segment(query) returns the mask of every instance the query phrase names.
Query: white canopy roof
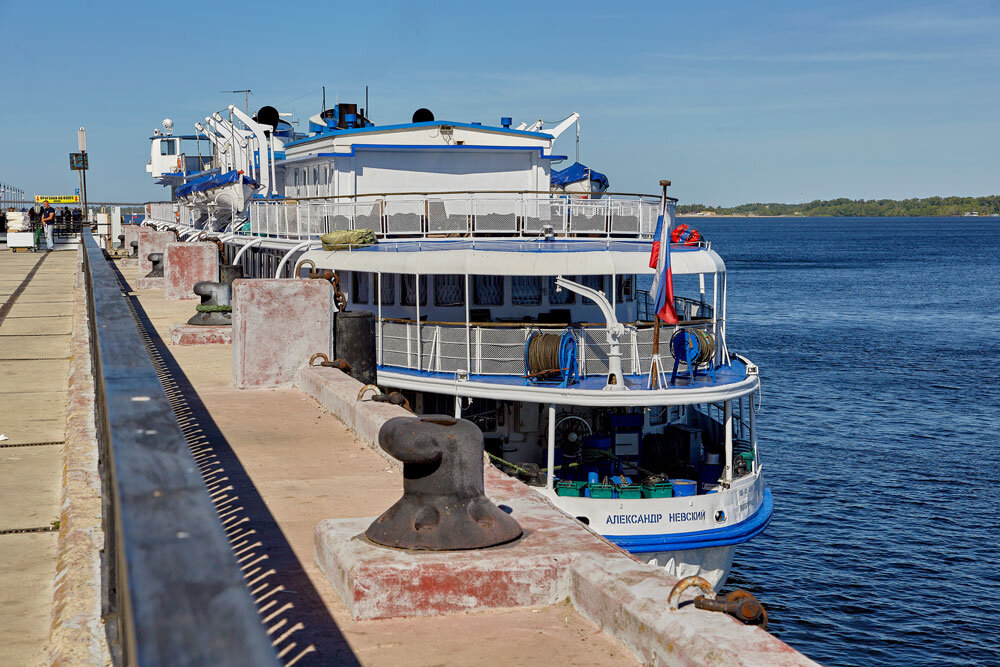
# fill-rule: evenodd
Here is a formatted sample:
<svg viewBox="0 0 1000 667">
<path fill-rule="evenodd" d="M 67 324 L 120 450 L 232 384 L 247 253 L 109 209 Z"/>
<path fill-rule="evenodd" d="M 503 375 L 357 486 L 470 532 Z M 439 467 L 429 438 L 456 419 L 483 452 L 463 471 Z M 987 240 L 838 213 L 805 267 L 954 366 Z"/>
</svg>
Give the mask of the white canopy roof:
<svg viewBox="0 0 1000 667">
<path fill-rule="evenodd" d="M 520 252 L 468 249 L 387 252 L 379 250 L 330 251 L 314 250 L 306 252 L 301 259 L 310 259 L 321 269 L 410 274 L 505 275 L 579 275 L 652 274 L 655 270 L 649 267 L 649 254 L 642 252 L 626 252 L 613 250 L 560 252 Z M 725 273 L 725 266 L 720 256 L 711 249 L 700 248 L 695 250 L 671 251 L 671 267 L 673 275 Z"/>
</svg>

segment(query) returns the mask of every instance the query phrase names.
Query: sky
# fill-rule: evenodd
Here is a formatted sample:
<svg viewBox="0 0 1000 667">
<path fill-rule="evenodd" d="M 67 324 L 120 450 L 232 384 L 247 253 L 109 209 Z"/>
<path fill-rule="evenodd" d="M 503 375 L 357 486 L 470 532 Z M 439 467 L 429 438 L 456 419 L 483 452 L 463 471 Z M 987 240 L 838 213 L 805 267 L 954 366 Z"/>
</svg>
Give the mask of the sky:
<svg viewBox="0 0 1000 667">
<path fill-rule="evenodd" d="M 496 2 L 238 3 L 107 1 L 99 3 L 0 1 L 0 182 L 45 194 L 72 193 L 79 183 L 67 165 L 80 125 L 88 128 L 89 199 L 140 202 L 166 197 L 145 171 L 152 131 L 168 116 L 184 134 L 211 112 L 242 101 L 244 96 L 219 91 L 251 88 L 251 109 L 268 104 L 293 114 L 305 132 L 308 116 L 320 110 L 322 85 L 329 101 L 362 102 L 368 84 L 371 119 L 377 124 L 408 122 L 415 108 L 429 107 L 439 120 L 496 124 L 500 118 L 560 120 L 574 111 L 581 113 L 581 162 L 609 175 L 612 191 L 656 192 L 659 179 L 672 180 L 671 194 L 684 203 L 796 202 L 839 197 L 878 198 L 997 194 L 1000 181 L 1000 1 L 814 2 L 644 2 L 500 3 Z M 573 130 L 558 141 L 556 152 L 574 157 Z"/>
</svg>

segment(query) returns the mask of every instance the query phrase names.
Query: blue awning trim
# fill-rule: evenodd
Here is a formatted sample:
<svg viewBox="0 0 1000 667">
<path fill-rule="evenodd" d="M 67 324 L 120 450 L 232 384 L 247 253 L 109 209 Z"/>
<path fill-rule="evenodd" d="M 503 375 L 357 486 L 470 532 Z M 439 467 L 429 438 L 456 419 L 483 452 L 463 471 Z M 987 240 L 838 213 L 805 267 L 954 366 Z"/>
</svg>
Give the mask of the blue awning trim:
<svg viewBox="0 0 1000 667">
<path fill-rule="evenodd" d="M 552 185 L 563 186 L 588 179 L 599 184 L 602 189 L 607 189 L 609 186 L 609 181 L 606 175 L 591 169 L 585 165 L 577 162 L 561 170 L 552 170 L 550 178 Z"/>
<path fill-rule="evenodd" d="M 763 501 L 760 508 L 752 515 L 738 524 L 717 529 L 694 532 L 671 534 L 623 536 L 619 535 L 603 535 L 608 540 L 632 553 L 646 553 L 730 546 L 747 542 L 763 532 L 770 522 L 773 514 L 773 499 L 769 489 L 765 488 Z"/>
<path fill-rule="evenodd" d="M 239 182 L 241 178 L 244 183 L 256 188 L 259 184 L 253 179 L 248 176 L 239 174 L 241 173 L 234 170 L 223 174 L 215 174 L 201 177 L 188 182 L 176 189 L 176 197 L 184 197 L 197 192 L 205 191 L 225 186 Z"/>
</svg>

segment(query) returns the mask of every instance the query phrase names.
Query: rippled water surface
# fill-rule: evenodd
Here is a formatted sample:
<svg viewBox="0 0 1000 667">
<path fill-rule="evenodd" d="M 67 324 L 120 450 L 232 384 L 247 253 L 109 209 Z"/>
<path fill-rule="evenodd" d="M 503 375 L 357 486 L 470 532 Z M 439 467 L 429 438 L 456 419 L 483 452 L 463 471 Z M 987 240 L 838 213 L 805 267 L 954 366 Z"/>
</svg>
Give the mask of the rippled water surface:
<svg viewBox="0 0 1000 667">
<path fill-rule="evenodd" d="M 755 593 L 769 610 L 772 632 L 814 659 L 830 665 L 931 665 L 1000 664 L 1000 356 L 1000 219 L 832 219 L 684 220 L 698 227 L 725 259 L 729 273 L 729 346 L 761 365 L 763 405 L 759 420 L 761 456 L 775 503 L 774 520 L 764 535 L 739 548 L 728 588 L 745 588 Z"/>
</svg>

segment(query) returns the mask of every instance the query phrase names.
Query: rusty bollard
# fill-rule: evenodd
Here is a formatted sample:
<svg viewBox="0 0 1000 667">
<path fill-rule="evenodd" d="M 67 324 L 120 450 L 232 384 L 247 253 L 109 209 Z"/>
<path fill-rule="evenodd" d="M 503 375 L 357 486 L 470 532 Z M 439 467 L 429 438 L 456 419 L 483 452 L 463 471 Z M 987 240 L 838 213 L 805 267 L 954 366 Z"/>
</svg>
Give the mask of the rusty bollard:
<svg viewBox="0 0 1000 667">
<path fill-rule="evenodd" d="M 186 322 L 191 325 L 204 326 L 225 326 L 232 325 L 231 284 L 209 281 L 201 281 L 194 284 L 193 292 L 201 297 L 201 302 L 196 307 L 196 314 Z"/>
<path fill-rule="evenodd" d="M 422 417 L 398 417 L 388 420 L 379 431 L 379 444 L 384 450 L 404 463 L 403 497 L 370 525 L 364 535 L 373 542 L 390 547 L 420 550 L 456 550 L 485 548 L 518 539 L 523 533 L 518 522 L 484 496 L 483 462 L 484 448 L 482 432 L 473 422 L 444 415 L 429 415 Z"/>
<path fill-rule="evenodd" d="M 147 258 L 152 264 L 151 270 L 145 277 L 149 278 L 158 277 L 164 277 L 163 257 L 163 253 L 152 253 L 147 256 Z"/>
</svg>

